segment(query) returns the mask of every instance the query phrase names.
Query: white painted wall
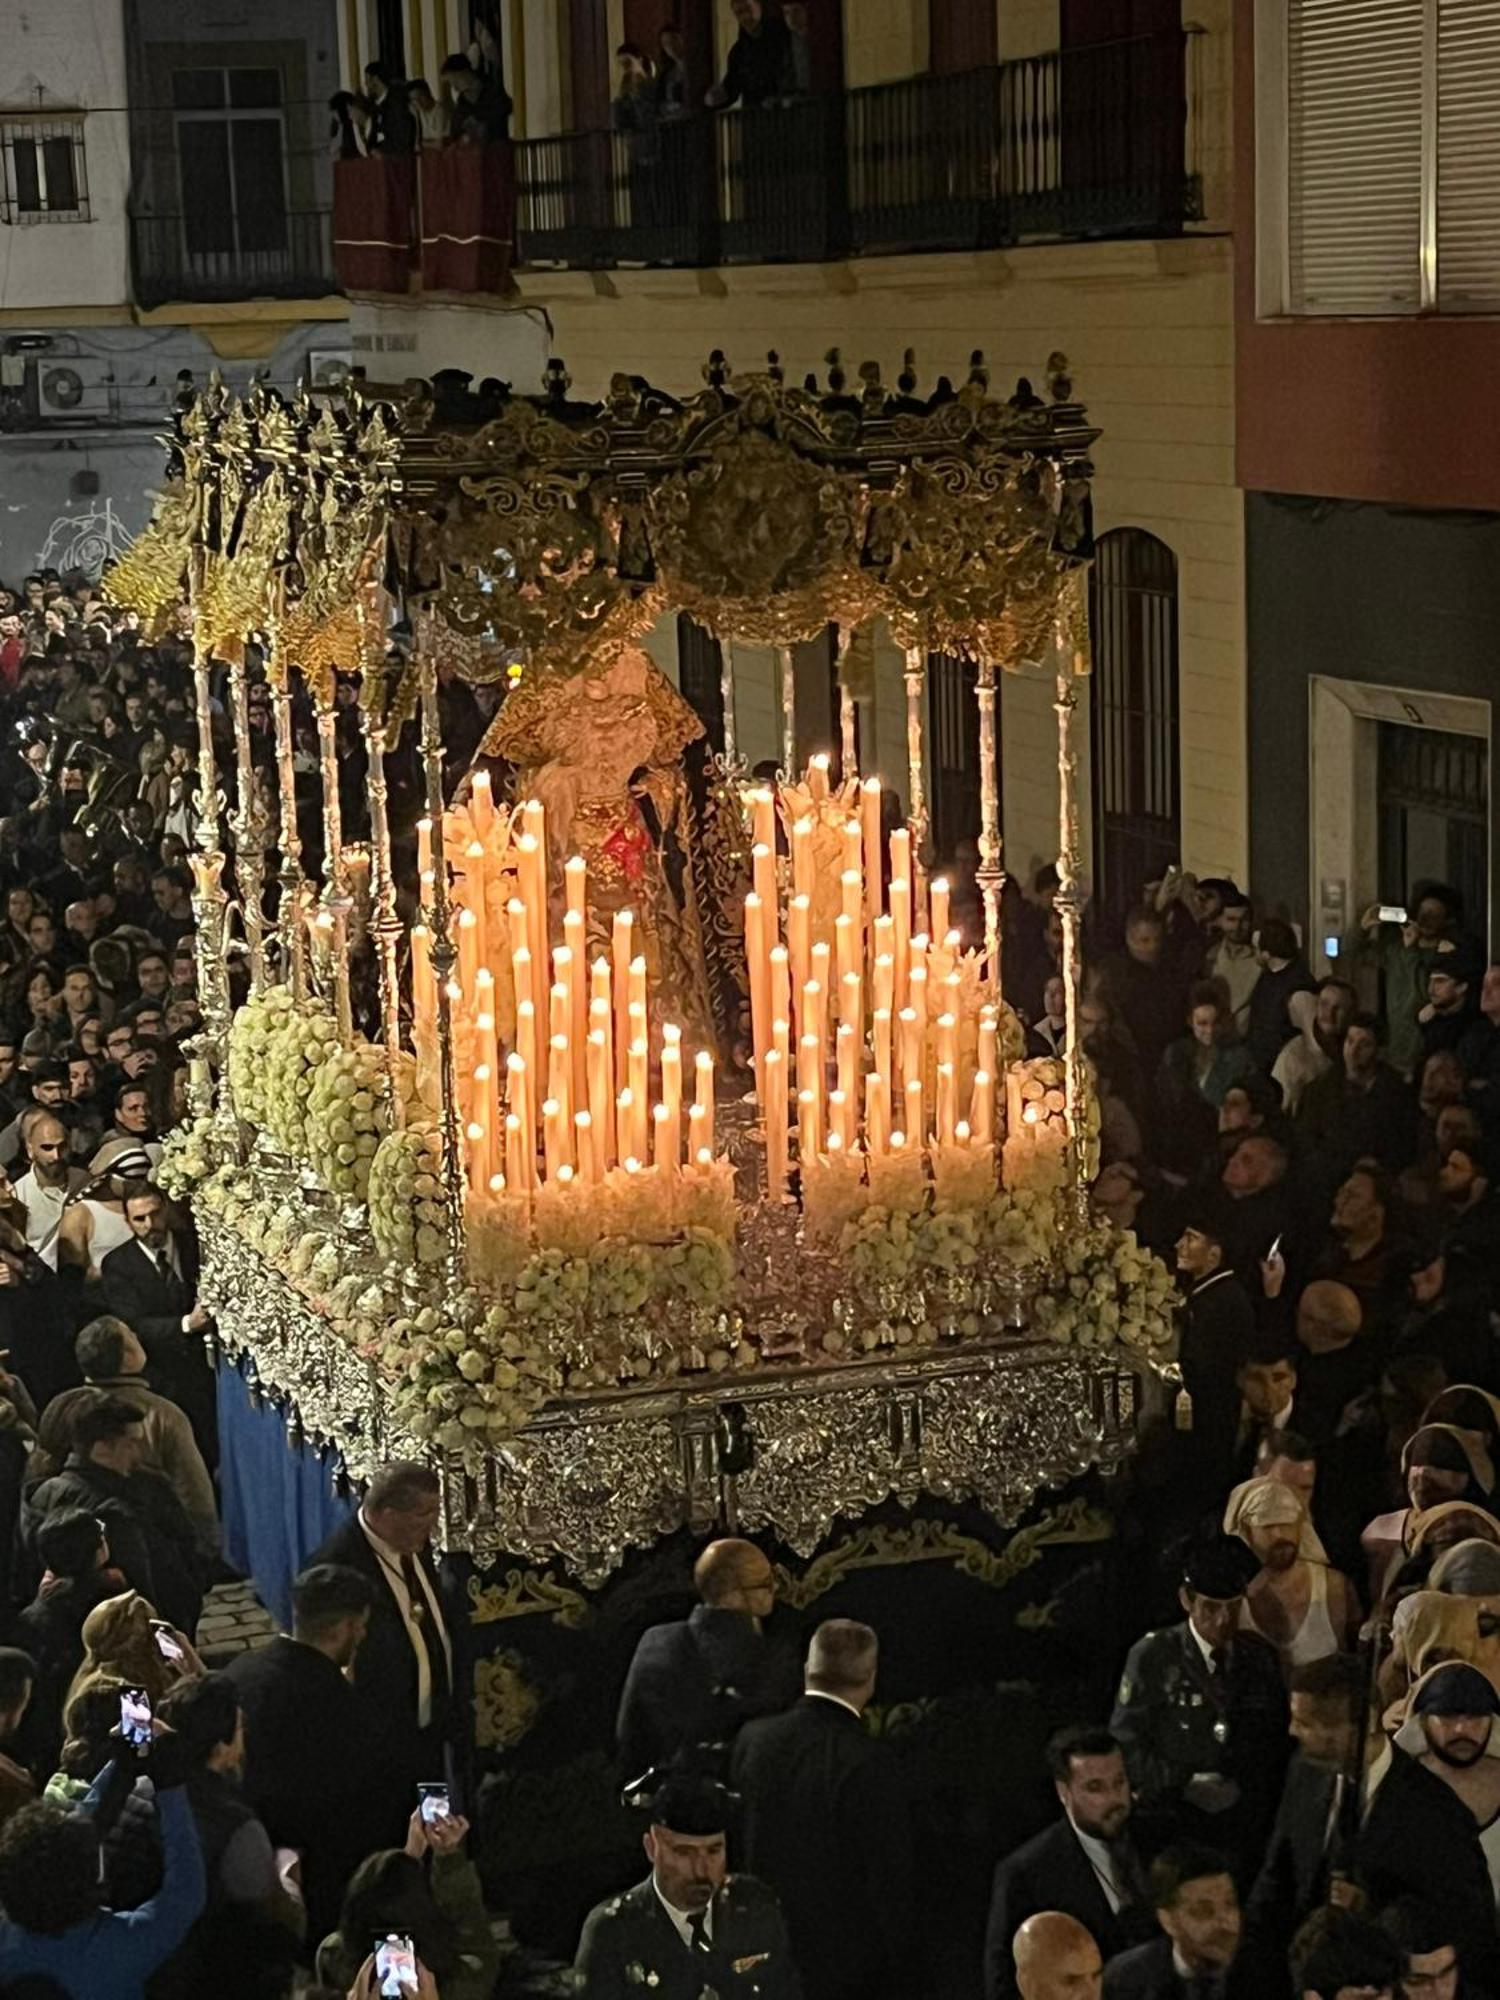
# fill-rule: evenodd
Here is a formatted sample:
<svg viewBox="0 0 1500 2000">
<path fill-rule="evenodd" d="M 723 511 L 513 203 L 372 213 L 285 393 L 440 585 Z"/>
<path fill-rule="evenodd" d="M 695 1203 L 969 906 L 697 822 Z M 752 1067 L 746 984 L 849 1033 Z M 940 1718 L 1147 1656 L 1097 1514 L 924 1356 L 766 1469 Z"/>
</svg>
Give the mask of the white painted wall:
<svg viewBox="0 0 1500 2000">
<path fill-rule="evenodd" d="M 0 224 L 0 311 L 120 306 L 129 298 L 125 202 L 128 180 L 125 55 L 122 0 L 11 0 L 0 12 L 0 116 L 8 109 L 86 111 L 85 146 L 90 220 Z"/>
</svg>

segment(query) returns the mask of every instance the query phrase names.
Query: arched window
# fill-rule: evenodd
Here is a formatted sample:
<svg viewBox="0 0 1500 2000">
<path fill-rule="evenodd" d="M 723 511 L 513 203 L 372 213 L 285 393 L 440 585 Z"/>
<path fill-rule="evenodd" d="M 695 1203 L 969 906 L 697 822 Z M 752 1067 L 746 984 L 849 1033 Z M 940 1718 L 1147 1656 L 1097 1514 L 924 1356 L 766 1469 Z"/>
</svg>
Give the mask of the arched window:
<svg viewBox="0 0 1500 2000">
<path fill-rule="evenodd" d="M 1094 813 L 1094 897 L 1097 913 L 1118 921 L 1139 898 L 1142 886 L 1180 856 L 1178 563 L 1168 545 L 1141 529 L 1112 530 L 1098 539 L 1090 593 L 1093 670 L 1091 721 Z"/>
</svg>

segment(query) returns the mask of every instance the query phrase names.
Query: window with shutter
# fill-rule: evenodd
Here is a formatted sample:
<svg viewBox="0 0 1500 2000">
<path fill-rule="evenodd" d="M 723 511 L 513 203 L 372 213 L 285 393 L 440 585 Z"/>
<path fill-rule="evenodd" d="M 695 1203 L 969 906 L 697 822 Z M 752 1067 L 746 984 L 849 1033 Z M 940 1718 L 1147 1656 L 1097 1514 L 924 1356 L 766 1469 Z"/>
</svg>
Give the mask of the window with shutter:
<svg viewBox="0 0 1500 2000">
<path fill-rule="evenodd" d="M 1420 253 L 1423 180 L 1423 53 L 1426 0 L 1291 0 L 1288 21 L 1288 149 L 1290 310 L 1335 316 L 1416 311 L 1421 304 Z"/>
<path fill-rule="evenodd" d="M 1437 304 L 1444 311 L 1500 310 L 1500 0 L 1440 0 L 1437 39 Z"/>
</svg>

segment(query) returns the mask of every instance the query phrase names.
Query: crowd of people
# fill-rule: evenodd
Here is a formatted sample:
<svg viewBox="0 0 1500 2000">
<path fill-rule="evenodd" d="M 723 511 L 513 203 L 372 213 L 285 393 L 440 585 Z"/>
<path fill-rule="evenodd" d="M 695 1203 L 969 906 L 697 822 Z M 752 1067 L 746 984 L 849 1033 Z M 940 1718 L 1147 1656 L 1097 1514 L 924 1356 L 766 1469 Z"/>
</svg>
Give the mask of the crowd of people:
<svg viewBox="0 0 1500 2000">
<path fill-rule="evenodd" d="M 1077 1031 L 1101 1095 L 1099 1208 L 1175 1261 L 1183 1296 L 1177 1384 L 1143 1410 L 1139 1451 L 1112 1493 L 1117 1548 L 1135 1583 L 1112 1709 L 1073 1717 L 1050 1746 L 1057 1819 L 997 1863 L 977 1986 L 992 2000 L 1482 1999 L 1500 1994 L 1500 1653 L 1500 1293 L 1500 965 L 1487 965 L 1451 888 L 1413 884 L 1407 910 L 1371 909 L 1318 978 L 1294 928 L 1228 882 L 1166 872 L 1118 927 L 1087 926 L 1082 1000 L 1069 1023 L 1053 870 L 1004 900 L 1004 982 L 1036 1056 L 1057 1058 Z M 197 1010 L 191 853 L 197 741 L 186 631 L 151 641 L 89 585 L 39 573 L 0 599 L 0 1508 L 0 1990 L 120 1999 L 304 1992 L 478 2000 L 495 1991 L 501 1959 L 467 1836 L 473 1793 L 465 1619 L 432 1552 L 439 1483 L 424 1465 L 388 1466 L 296 1580 L 289 1631 L 211 1672 L 195 1650 L 204 1596 L 222 1576 L 212 1335 L 191 1224 L 156 1184 L 162 1136 L 182 1114 Z M 700 1554 L 693 1616 L 645 1632 L 620 1697 L 617 1768 L 642 1823 L 643 1879 L 592 1910 L 576 1947 L 575 1988 L 600 1999 L 755 1992 L 779 2000 L 903 2000 L 926 1991 L 914 1815 L 899 1755 L 863 1722 L 880 1680 L 878 1634 L 850 1618 L 818 1625 L 798 1662 L 774 1642 L 775 1573 L 754 1543 L 719 1539 Z M 444 678 L 445 738 L 455 774 L 484 733 L 471 691 Z M 297 712 L 306 858 L 318 858 L 312 717 Z M 251 696 L 252 763 L 274 801 L 275 733 L 259 681 Z M 359 731 L 339 727 L 341 791 L 356 836 L 364 791 Z M 421 793 L 395 753 L 392 814 L 406 842 Z M 971 856 L 957 856 L 954 922 L 981 927 Z"/>
</svg>

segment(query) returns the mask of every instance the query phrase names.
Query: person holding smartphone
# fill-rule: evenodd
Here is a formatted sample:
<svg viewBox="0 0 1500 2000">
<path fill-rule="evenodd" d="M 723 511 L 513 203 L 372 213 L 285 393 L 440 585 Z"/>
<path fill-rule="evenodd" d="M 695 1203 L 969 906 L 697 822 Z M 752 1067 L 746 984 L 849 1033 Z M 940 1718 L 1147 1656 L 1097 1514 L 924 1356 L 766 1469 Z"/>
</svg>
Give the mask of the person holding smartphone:
<svg viewBox="0 0 1500 2000">
<path fill-rule="evenodd" d="M 418 1985 L 397 1983 L 412 1966 L 427 1970 L 439 2000 L 488 2000 L 500 1963 L 476 1868 L 465 1850 L 468 1821 L 452 1812 L 446 1788 L 435 1781 L 424 1784 L 403 1847 L 368 1855 L 349 1882 L 337 1930 L 320 1945 L 315 1963 L 319 1979 L 334 1987 L 358 1986 L 374 1941 L 376 1962 L 385 1968 L 370 1993 L 384 2000 L 388 1991 L 408 2000 L 420 1992 Z"/>
</svg>

